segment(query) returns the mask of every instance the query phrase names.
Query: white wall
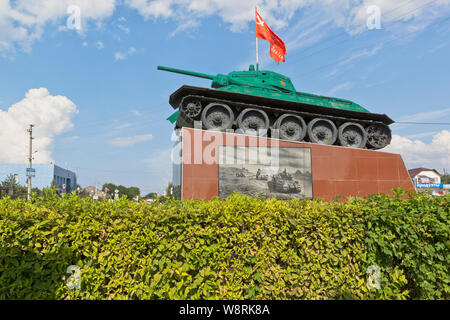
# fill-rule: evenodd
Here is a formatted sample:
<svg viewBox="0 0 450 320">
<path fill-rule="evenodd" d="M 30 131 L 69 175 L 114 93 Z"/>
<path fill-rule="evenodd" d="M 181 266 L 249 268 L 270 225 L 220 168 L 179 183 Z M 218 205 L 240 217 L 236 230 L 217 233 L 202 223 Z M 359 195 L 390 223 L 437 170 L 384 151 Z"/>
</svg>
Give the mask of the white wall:
<svg viewBox="0 0 450 320">
<path fill-rule="evenodd" d="M 429 178 L 430 182 L 428 183 L 435 183 L 439 184 L 441 183 L 441 179 L 439 175 L 436 172 L 432 171 L 423 171 L 414 177 L 415 184 L 416 183 L 425 183 L 427 182 L 422 182 L 418 180 L 422 177 L 424 177 Z"/>
</svg>

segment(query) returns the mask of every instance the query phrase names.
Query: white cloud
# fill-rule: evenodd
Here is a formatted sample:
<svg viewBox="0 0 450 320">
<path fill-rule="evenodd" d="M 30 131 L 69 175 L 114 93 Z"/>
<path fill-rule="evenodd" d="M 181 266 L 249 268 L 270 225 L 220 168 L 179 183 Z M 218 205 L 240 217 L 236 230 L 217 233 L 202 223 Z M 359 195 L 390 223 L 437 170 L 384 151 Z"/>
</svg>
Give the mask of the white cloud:
<svg viewBox="0 0 450 320">
<path fill-rule="evenodd" d="M 117 0 L 98 0 L 94 1 L 78 0 L 18 0 L 14 1 L 8 0 L 0 0 L 0 51 L 7 51 L 14 50 L 18 46 L 27 51 L 31 50 L 32 43 L 41 38 L 46 26 L 50 24 L 58 25 L 58 29 L 64 29 L 68 17 L 67 12 L 68 7 L 74 5 L 79 7 L 81 11 L 81 17 L 82 27 L 85 29 L 90 20 L 101 20 L 112 15 L 117 4 Z"/>
<path fill-rule="evenodd" d="M 143 115 L 142 114 L 142 113 L 135 109 L 132 109 L 131 111 L 133 115 L 138 116 L 138 117 Z"/>
<path fill-rule="evenodd" d="M 63 140 L 66 142 L 73 142 L 79 140 L 80 137 L 78 136 L 69 136 L 71 137 L 67 137 Z"/>
<path fill-rule="evenodd" d="M 160 18 L 177 20 L 182 24 L 187 20 L 198 19 L 209 16 L 216 15 L 220 16 L 222 20 L 230 25 L 231 30 L 238 31 L 247 28 L 248 23 L 254 21 L 254 9 L 257 5 L 260 12 L 268 23 L 275 29 L 286 27 L 296 12 L 311 9 L 322 14 L 320 21 L 331 20 L 335 26 L 342 27 L 351 34 L 359 33 L 367 29 L 366 23 L 368 18 L 367 7 L 374 5 L 380 7 L 382 18 L 382 22 L 386 24 L 398 21 L 409 23 L 409 29 L 422 28 L 427 24 L 421 19 L 425 17 L 425 21 L 430 21 L 438 16 L 442 16 L 443 11 L 435 10 L 449 4 L 450 0 L 440 0 L 432 3 L 428 0 L 419 0 L 400 3 L 390 0 L 360 0 L 356 1 L 350 0 L 256 0 L 164 0 L 125 0 L 127 5 L 137 10 L 143 17 L 156 19 Z"/>
<path fill-rule="evenodd" d="M 333 95 L 340 91 L 344 90 L 348 90 L 352 88 L 353 86 L 354 85 L 350 82 L 346 82 L 341 84 L 340 84 L 330 90 L 327 94 L 328 95 Z"/>
<path fill-rule="evenodd" d="M 383 43 L 377 45 L 371 49 L 365 49 L 355 52 L 345 59 L 340 61 L 333 69 L 328 75 L 330 77 L 334 76 L 339 70 L 342 67 L 349 64 L 355 60 L 358 59 L 365 57 L 369 57 L 374 55 L 383 48 Z"/>
<path fill-rule="evenodd" d="M 116 130 L 120 130 L 132 127 L 133 125 L 133 123 L 130 123 L 128 122 L 123 124 L 116 126 L 118 127 L 113 128 Z"/>
<path fill-rule="evenodd" d="M 116 52 L 114 56 L 115 58 L 115 60 L 122 60 L 126 59 L 126 55 L 122 53 L 118 52 Z"/>
<path fill-rule="evenodd" d="M 443 168 L 450 169 L 450 131 L 446 130 L 443 130 L 435 134 L 434 133 L 431 143 L 427 144 L 419 140 L 413 140 L 397 135 L 393 135 L 392 142 L 388 147 L 382 150 L 387 152 L 398 153 L 402 156 L 408 168 L 419 167 L 427 167 L 442 171 Z"/>
<path fill-rule="evenodd" d="M 98 0 L 94 1 L 80 0 L 0 0 L 0 51 L 14 50 L 17 46 L 30 51 L 33 42 L 41 38 L 46 26 L 52 24 L 57 25 L 57 29 L 66 30 L 67 8 L 72 5 L 79 6 L 81 10 L 81 20 L 84 31 L 91 20 L 98 28 L 103 26 L 102 20 L 112 16 L 117 6 L 123 5 L 136 10 L 145 18 L 171 20 L 176 23 L 172 36 L 180 31 L 198 26 L 202 19 L 213 16 L 218 16 L 234 31 L 248 30 L 249 25 L 254 22 L 254 7 L 258 6 L 260 13 L 274 30 L 290 27 L 286 31 L 291 44 L 302 43 L 322 38 L 327 28 L 336 27 L 344 29 L 350 34 L 357 34 L 367 30 L 366 21 L 369 16 L 365 8 L 371 5 L 379 6 L 381 10 L 382 27 L 387 30 L 404 33 L 423 29 L 438 18 L 448 15 L 450 8 L 450 0 L 419 0 L 400 2 L 389 0 L 252 0 L 129 0 L 122 1 L 114 0 Z M 320 17 L 309 27 L 316 29 L 309 32 L 307 28 L 293 34 L 288 30 L 295 25 L 302 26 L 301 22 L 291 23 L 294 16 L 298 12 L 307 13 L 298 20 L 307 20 L 311 12 Z M 121 22 L 127 21 L 122 17 L 117 20 Z"/>
<path fill-rule="evenodd" d="M 123 31 L 123 32 L 128 34 L 130 32 L 130 28 L 127 27 L 123 25 L 120 24 L 116 26 Z"/>
<path fill-rule="evenodd" d="M 96 45 L 98 50 L 100 50 L 104 49 L 104 45 L 103 42 L 99 41 L 97 41 Z"/>
<path fill-rule="evenodd" d="M 137 50 L 133 47 L 131 47 L 125 52 L 116 52 L 115 55 L 115 60 L 124 60 L 128 58 L 129 56 L 133 55 L 136 51 Z"/>
<path fill-rule="evenodd" d="M 121 137 L 115 138 L 107 142 L 110 144 L 114 146 L 121 147 L 130 147 L 135 145 L 139 143 L 145 142 L 153 139 L 153 137 L 150 133 L 146 135 L 139 135 L 128 137 Z"/>
<path fill-rule="evenodd" d="M 26 163 L 28 151 L 28 142 L 29 142 L 27 130 L 30 124 L 34 124 L 33 135 L 35 139 L 33 141 L 33 149 L 39 151 L 34 155 L 36 163 L 47 163 L 52 161 L 52 155 L 50 150 L 55 138 L 59 135 L 72 129 L 74 124 L 71 121 L 73 117 L 78 111 L 74 103 L 65 96 L 52 96 L 46 88 L 30 89 L 26 94 L 24 99 L 17 103 L 11 106 L 5 111 L 0 110 L 0 151 L 0 162 L 15 163 Z"/>
</svg>

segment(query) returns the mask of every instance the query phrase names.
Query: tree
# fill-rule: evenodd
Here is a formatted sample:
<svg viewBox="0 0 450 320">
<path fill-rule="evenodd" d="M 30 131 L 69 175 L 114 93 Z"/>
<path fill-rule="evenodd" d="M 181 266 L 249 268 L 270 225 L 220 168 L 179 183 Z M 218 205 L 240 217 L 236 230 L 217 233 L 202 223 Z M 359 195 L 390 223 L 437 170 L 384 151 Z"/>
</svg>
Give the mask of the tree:
<svg viewBox="0 0 450 320">
<path fill-rule="evenodd" d="M 129 187 L 127 190 L 127 196 L 131 199 L 133 199 L 137 197 L 138 196 L 140 196 L 140 189 L 137 187 Z"/>
<path fill-rule="evenodd" d="M 3 188 L 12 188 L 10 187 L 14 188 L 12 189 L 17 188 L 21 186 L 19 185 L 14 174 L 9 174 L 6 178 L 1 184 Z"/>
<path fill-rule="evenodd" d="M 8 195 L 12 198 L 15 199 L 19 197 L 26 197 L 27 195 L 27 187 L 23 186 L 22 186 L 17 182 L 16 177 L 14 174 L 9 174 L 4 181 L 1 182 L 0 185 L 3 190 L 2 191 L 2 196 Z M 37 189 L 33 189 L 34 192 Z"/>
<path fill-rule="evenodd" d="M 128 188 L 122 185 L 117 185 L 110 183 L 104 183 L 102 187 L 102 188 L 104 192 L 106 188 L 107 189 L 109 190 L 106 192 L 109 197 L 113 198 L 115 193 L 115 189 L 119 191 L 119 195 L 120 197 L 125 195 L 129 199 L 133 199 L 140 195 L 140 189 L 137 187 L 130 187 Z"/>
<path fill-rule="evenodd" d="M 441 183 L 444 184 L 450 184 L 450 174 L 444 174 L 441 178 Z"/>
<path fill-rule="evenodd" d="M 173 195 L 173 183 L 171 182 L 169 182 L 167 187 L 165 191 L 165 195 L 169 197 L 172 197 Z"/>
<path fill-rule="evenodd" d="M 153 192 L 152 192 L 150 193 L 149 193 L 142 198 L 147 199 L 152 199 L 156 197 L 157 197 L 158 194 Z"/>
</svg>

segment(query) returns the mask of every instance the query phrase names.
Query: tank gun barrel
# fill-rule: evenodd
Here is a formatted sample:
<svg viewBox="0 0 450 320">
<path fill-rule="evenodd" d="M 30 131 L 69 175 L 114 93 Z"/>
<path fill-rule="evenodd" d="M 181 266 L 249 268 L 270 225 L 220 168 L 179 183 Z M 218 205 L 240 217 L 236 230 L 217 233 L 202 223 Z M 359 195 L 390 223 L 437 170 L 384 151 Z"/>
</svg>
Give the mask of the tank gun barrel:
<svg viewBox="0 0 450 320">
<path fill-rule="evenodd" d="M 192 76 L 205 79 L 214 80 L 215 76 L 206 74 L 189 71 L 184 70 L 180 69 L 171 68 L 162 66 L 158 66 L 157 69 L 159 70 L 176 73 Z"/>
</svg>

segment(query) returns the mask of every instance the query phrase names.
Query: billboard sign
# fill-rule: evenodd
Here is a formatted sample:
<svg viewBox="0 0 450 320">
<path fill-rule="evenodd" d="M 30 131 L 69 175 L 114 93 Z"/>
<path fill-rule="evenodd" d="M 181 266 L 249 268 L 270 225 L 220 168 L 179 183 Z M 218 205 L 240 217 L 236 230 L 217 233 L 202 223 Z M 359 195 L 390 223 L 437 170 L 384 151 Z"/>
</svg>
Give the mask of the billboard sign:
<svg viewBox="0 0 450 320">
<path fill-rule="evenodd" d="M 35 177 L 36 170 L 33 168 L 27 168 L 26 171 L 26 176 L 29 177 Z"/>
<path fill-rule="evenodd" d="M 443 184 L 439 184 L 435 183 L 436 184 L 418 184 L 417 183 L 416 188 L 426 188 L 441 189 L 443 188 Z"/>
</svg>

